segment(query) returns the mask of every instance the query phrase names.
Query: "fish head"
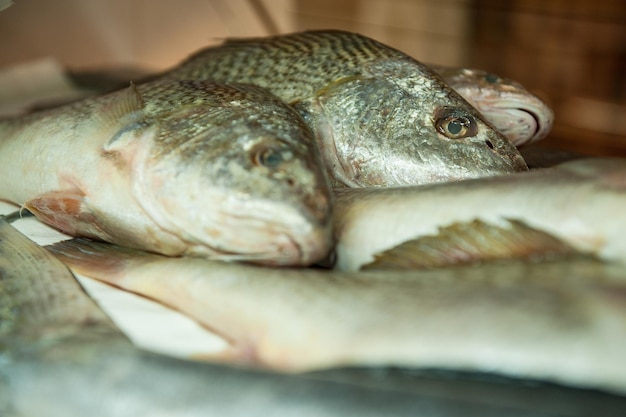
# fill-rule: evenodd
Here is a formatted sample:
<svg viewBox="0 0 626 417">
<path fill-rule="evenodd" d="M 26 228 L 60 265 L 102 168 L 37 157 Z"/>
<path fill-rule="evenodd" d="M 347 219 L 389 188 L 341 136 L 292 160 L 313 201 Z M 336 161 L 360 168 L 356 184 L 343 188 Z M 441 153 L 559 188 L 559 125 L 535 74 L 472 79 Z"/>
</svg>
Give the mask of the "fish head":
<svg viewBox="0 0 626 417">
<path fill-rule="evenodd" d="M 214 259 L 233 260 L 275 265 L 308 265 L 325 256 L 331 245 L 331 191 L 312 132 L 292 108 L 260 88 L 244 85 L 225 85 L 190 81 L 185 83 L 188 104 L 168 114 L 159 113 L 154 116 L 158 127 L 153 148 L 143 160 L 135 163 L 133 185 L 137 201 L 158 227 L 157 233 L 177 237 L 179 242 L 173 254 L 206 256 Z"/>
<path fill-rule="evenodd" d="M 478 110 L 502 133 L 516 146 L 520 146 L 543 139 L 550 133 L 554 120 L 554 114 L 552 110 L 544 101 L 517 82 L 482 70 L 467 69 L 450 69 L 445 81 Z"/>
<path fill-rule="evenodd" d="M 308 104 L 316 118 L 312 123 L 320 140 L 322 155 L 336 184 L 351 187 L 412 185 L 455 180 L 523 171 L 528 169 L 524 160 L 516 148 L 457 93 L 447 86 L 440 77 L 427 67 L 413 60 L 388 60 L 372 62 L 365 66 L 363 72 L 337 80 L 318 92 L 313 102 Z"/>
</svg>

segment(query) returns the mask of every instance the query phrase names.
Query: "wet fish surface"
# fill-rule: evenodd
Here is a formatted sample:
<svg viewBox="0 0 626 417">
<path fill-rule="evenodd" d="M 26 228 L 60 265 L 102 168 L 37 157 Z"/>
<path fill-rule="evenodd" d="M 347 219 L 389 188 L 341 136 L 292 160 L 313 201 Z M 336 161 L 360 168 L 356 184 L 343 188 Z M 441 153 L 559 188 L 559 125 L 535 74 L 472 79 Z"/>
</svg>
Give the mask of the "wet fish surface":
<svg viewBox="0 0 626 417">
<path fill-rule="evenodd" d="M 90 237 L 169 255 L 192 254 L 227 260 L 239 260 L 271 264 L 306 265 L 325 255 L 330 246 L 331 192 L 312 133 L 294 110 L 266 91 L 251 85 L 228 85 L 198 81 L 157 81 L 49 110 L 0 121 L 0 198 L 27 208 L 43 221 L 69 235 Z"/>
<path fill-rule="evenodd" d="M 475 108 L 479 110 L 486 120 L 507 137 L 514 145 L 519 146 L 530 144 L 545 138 L 551 130 L 554 120 L 554 115 L 553 111 L 546 102 L 516 81 L 483 70 L 465 67 L 452 67 L 429 64 L 427 65 L 433 69 L 444 79 L 446 83 L 456 91 Z M 92 91 L 110 91 L 124 87 L 127 79 L 144 78 L 148 75 L 139 71 L 134 71 L 124 77 L 118 74 L 109 72 L 93 74 L 76 72 L 67 74 L 73 81 Z M 528 161 L 523 151 L 522 156 Z"/>
<path fill-rule="evenodd" d="M 133 347 L 82 291 L 65 266 L 43 249 L 12 228 L 0 217 L 0 269 L 2 285 L 0 293 L 0 415 L 8 417 L 76 417 L 93 414 L 95 406 L 100 417 L 130 417 L 138 415 L 196 417 L 210 415 L 232 416 L 249 415 L 291 416 L 295 415 L 356 416 L 375 416 L 388 412 L 400 416 L 410 416 L 424 412 L 438 417 L 497 416 L 505 415 L 524 417 L 587 416 L 573 411 L 588 407 L 598 416 L 598 410 L 619 410 L 625 399 L 602 393 L 510 381 L 508 385 L 486 382 L 484 378 L 425 376 L 378 369 L 346 369 L 296 375 L 277 374 L 182 360 L 142 351 Z M 568 405 L 563 405 L 564 394 Z"/>
<path fill-rule="evenodd" d="M 554 112 L 542 99 L 532 93 L 521 84 L 513 80 L 493 74 L 481 69 L 448 67 L 431 65 L 444 79 L 451 87 L 461 95 L 516 146 L 521 146 L 535 142 L 544 138 L 550 133 L 554 120 Z"/>
<path fill-rule="evenodd" d="M 382 258 L 392 256 L 396 259 L 385 264 L 387 268 L 403 259 L 404 266 L 425 267 L 469 263 L 527 255 L 527 258 L 547 252 L 557 254 L 587 253 L 612 262 L 623 262 L 626 257 L 626 219 L 622 210 L 626 201 L 626 160 L 617 158 L 593 158 L 576 160 L 553 167 L 527 173 L 462 181 L 455 183 L 367 190 L 337 190 L 335 212 L 336 256 L 336 269 L 353 271 Z"/>
<path fill-rule="evenodd" d="M 171 70 L 155 77 L 170 79 L 206 79 L 227 82 L 246 82 L 264 87 L 296 108 L 315 132 L 326 167 L 335 186 L 357 187 L 407 185 L 454 180 L 528 170 L 524 160 L 512 144 L 483 120 L 482 116 L 427 66 L 399 51 L 361 35 L 339 31 L 312 31 L 265 38 L 227 40 L 223 45 L 202 50 Z"/>
<path fill-rule="evenodd" d="M 151 298 L 181 311 L 219 334 L 231 343 L 231 348 L 207 358 L 292 372 L 351 365 L 416 367 L 493 372 L 508 375 L 556 381 L 567 384 L 626 392 L 626 370 L 621 360 L 626 327 L 623 269 L 587 260 L 536 266 L 522 262 L 510 264 L 425 271 L 367 271 L 352 273 L 311 269 L 265 268 L 198 259 L 170 258 L 86 240 L 73 240 L 47 247 L 75 272 Z"/>
<path fill-rule="evenodd" d="M 91 337 L 110 337 L 112 344 L 118 332 L 115 326 L 99 308 L 84 292 L 67 267 L 54 256 L 30 240 L 12 227 L 4 217 L 0 215 L 0 271 L 1 275 L 0 298 L 0 352 L 22 348 L 35 350 L 38 345 L 55 344 L 69 337 L 79 334 L 87 340 Z M 120 333 L 120 340 L 126 340 Z"/>
<path fill-rule="evenodd" d="M 313 411 L 326 415 L 343 416 L 376 415 L 382 409 L 388 410 L 388 400 L 393 397 L 396 412 L 407 416 L 428 404 L 429 400 L 397 391 L 392 393 L 363 386 L 307 377 L 292 377 L 189 362 L 141 351 L 135 348 L 84 292 L 68 269 L 58 259 L 13 228 L 0 215 L 0 370 L 0 414 L 4 417 L 76 417 L 92 414 L 95 406 L 99 417 L 128 417 L 144 414 L 154 416 L 205 416 L 212 413 L 226 416 L 267 414 L 285 416 Z M 335 396 L 339 389 L 345 399 L 337 402 Z"/>
</svg>

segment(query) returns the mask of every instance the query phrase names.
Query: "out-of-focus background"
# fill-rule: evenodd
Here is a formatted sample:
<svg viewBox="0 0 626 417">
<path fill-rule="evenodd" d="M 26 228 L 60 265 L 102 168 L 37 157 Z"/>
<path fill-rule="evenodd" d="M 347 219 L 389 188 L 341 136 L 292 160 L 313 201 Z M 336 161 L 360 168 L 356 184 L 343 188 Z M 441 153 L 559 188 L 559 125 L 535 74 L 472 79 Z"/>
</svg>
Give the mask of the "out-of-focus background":
<svg viewBox="0 0 626 417">
<path fill-rule="evenodd" d="M 161 70 L 174 65 L 194 51 L 208 45 L 217 44 L 225 37 L 261 36 L 317 28 L 335 28 L 360 32 L 402 50 L 423 62 L 457 66 L 471 66 L 484 69 L 520 82 L 552 105 L 556 114 L 555 130 L 541 145 L 588 154 L 626 156 L 626 3 L 621 0 L 230 0 L 14 0 L 15 4 L 0 13 L 0 76 L 0 102 L 10 96 L 13 89 L 46 88 L 33 82 L 34 76 L 24 70 L 24 63 L 40 63 L 29 67 L 33 71 L 53 65 L 76 72 L 121 71 L 131 79 L 135 73 Z M 13 72 L 21 70 L 20 77 L 5 77 Z"/>
</svg>

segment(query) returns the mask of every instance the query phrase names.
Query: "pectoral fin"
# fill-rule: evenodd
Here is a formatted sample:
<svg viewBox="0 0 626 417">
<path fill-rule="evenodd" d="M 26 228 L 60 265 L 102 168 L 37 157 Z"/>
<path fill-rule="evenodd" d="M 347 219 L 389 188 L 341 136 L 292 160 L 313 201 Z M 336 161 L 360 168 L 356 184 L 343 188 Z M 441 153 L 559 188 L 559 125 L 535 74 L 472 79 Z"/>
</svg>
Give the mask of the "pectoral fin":
<svg viewBox="0 0 626 417">
<path fill-rule="evenodd" d="M 40 220 L 50 226 L 57 229 L 62 232 L 72 236 L 82 236 L 98 238 L 102 238 L 106 235 L 98 226 L 93 215 L 89 211 L 85 204 L 85 194 L 78 190 L 67 190 L 63 191 L 54 191 L 45 193 L 26 202 L 24 206 Z"/>
<path fill-rule="evenodd" d="M 579 254 L 576 250 L 561 240 L 543 231 L 533 228 L 518 220 L 508 220 L 508 226 L 498 226 L 478 220 L 467 223 L 455 223 L 449 226 L 440 228 L 437 235 L 425 236 L 402 243 L 390 249 L 375 255 L 375 260 L 363 266 L 362 270 L 385 269 L 423 269 L 510 259 L 523 260 L 543 260 Z"/>
</svg>

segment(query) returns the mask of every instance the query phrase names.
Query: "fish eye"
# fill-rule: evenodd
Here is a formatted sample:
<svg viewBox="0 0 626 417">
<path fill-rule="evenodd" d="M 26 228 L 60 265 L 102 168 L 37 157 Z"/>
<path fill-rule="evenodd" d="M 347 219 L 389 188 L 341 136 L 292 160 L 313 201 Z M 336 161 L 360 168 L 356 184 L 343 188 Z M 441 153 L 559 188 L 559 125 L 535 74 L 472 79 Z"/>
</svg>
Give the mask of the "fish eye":
<svg viewBox="0 0 626 417">
<path fill-rule="evenodd" d="M 264 146 L 260 146 L 252 151 L 252 160 L 255 165 L 263 166 L 269 168 L 275 168 L 281 164 L 284 159 L 280 149 L 272 147 Z"/>
<path fill-rule="evenodd" d="M 435 123 L 435 126 L 438 131 L 449 139 L 460 139 L 477 135 L 477 126 L 474 117 L 458 109 L 444 109 L 440 113 L 438 118 Z"/>
</svg>

